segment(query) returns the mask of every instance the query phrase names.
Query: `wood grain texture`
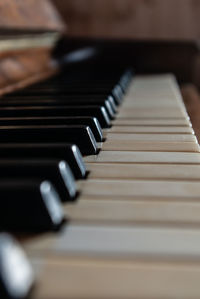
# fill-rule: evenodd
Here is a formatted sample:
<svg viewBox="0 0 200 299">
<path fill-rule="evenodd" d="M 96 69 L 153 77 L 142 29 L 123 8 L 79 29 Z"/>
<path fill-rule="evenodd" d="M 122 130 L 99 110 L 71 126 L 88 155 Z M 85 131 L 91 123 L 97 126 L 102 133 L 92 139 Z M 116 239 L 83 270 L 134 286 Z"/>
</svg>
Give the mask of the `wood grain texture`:
<svg viewBox="0 0 200 299">
<path fill-rule="evenodd" d="M 0 96 L 6 93 L 11 92 L 17 89 L 22 88 L 33 83 L 46 78 L 54 74 L 58 71 L 57 65 L 52 61 L 51 56 L 51 50 L 47 49 L 33 49 L 35 50 L 23 51 L 14 53 L 11 55 L 0 59 Z"/>
<path fill-rule="evenodd" d="M 9 92 L 45 78 L 56 71 L 56 66 L 53 62 L 51 57 L 52 55 L 51 51 L 54 46 L 55 42 L 44 45 L 42 42 L 44 40 L 44 36 L 39 33 L 51 31 L 62 32 L 65 30 L 65 26 L 56 10 L 49 0 L 5 0 L 7 1 L 0 0 L 0 32 L 2 44 L 0 60 L 0 95 Z M 41 36 L 41 44 L 37 46 L 31 46 L 25 50 L 25 47 L 17 47 L 16 37 L 19 43 L 20 38 L 24 38 L 24 43 L 27 39 L 30 43 L 34 37 L 34 32 L 37 32 L 39 38 Z M 12 46 L 12 50 L 2 50 L 8 40 Z"/>
<path fill-rule="evenodd" d="M 26 29 L 59 30 L 64 30 L 65 27 L 59 15 L 56 11 L 52 4 L 49 0 L 5 0 L 7 1 L 0 0 L 0 29 Z"/>
<path fill-rule="evenodd" d="M 170 0 L 166 1 L 156 0 L 67 0 L 63 1 L 59 0 L 54 0 L 54 2 L 66 20 L 69 26 L 69 34 L 73 36 L 81 36 L 125 38 L 142 38 L 147 39 L 151 38 L 158 39 L 196 39 L 200 37 L 200 23 L 199 25 L 200 3 L 198 0 Z"/>
</svg>

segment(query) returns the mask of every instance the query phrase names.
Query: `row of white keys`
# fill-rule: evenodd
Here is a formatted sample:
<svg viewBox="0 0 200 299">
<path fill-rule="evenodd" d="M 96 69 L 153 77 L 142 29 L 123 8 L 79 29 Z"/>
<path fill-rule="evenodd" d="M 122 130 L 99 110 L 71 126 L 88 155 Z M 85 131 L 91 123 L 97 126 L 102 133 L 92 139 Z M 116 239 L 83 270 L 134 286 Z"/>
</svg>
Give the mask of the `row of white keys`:
<svg viewBox="0 0 200 299">
<path fill-rule="evenodd" d="M 138 124 L 138 119 L 117 118 L 113 127 L 105 133 L 106 140 L 99 155 L 86 158 L 87 166 L 91 172 L 86 183 L 79 184 L 82 191 L 82 197 L 78 206 L 73 206 L 69 207 L 72 218 L 78 221 L 82 219 L 94 222 L 96 214 L 96 220 L 103 219 L 108 222 L 114 221 L 118 222 L 118 212 L 119 206 L 124 206 L 123 215 L 119 220 L 126 222 L 126 218 L 129 221 L 144 221 L 144 215 L 148 216 L 149 205 L 149 201 L 164 202 L 169 201 L 169 205 L 163 205 L 163 215 L 161 218 L 164 223 L 174 221 L 174 217 L 170 218 L 169 208 L 173 209 L 173 202 L 184 205 L 180 212 L 183 217 L 178 217 L 176 222 L 184 223 L 184 219 L 188 223 L 187 215 L 185 215 L 185 202 L 189 200 L 198 204 L 200 191 L 198 186 L 200 177 L 200 170 L 199 165 L 200 159 L 199 146 L 193 131 L 187 114 L 181 123 L 179 119 L 143 119 Z M 128 103 L 131 108 L 136 101 L 138 108 L 142 97 L 147 103 L 164 102 L 175 102 L 174 106 L 184 113 L 186 113 L 180 94 L 173 77 L 169 76 L 163 76 L 163 78 L 138 78 L 132 84 L 124 102 L 124 107 Z M 153 222 L 160 221 L 160 203 L 156 211 L 156 203 L 153 207 L 154 213 L 154 218 L 150 217 Z M 138 202 L 141 200 L 140 213 L 129 213 L 130 201 L 133 209 L 138 207 Z M 91 203 L 91 218 L 89 211 L 84 218 L 84 204 L 88 211 Z M 191 213 L 188 214 L 191 222 L 200 223 L 198 216 L 193 222 Z M 148 88 L 143 87 L 147 83 L 153 88 L 147 93 Z M 159 96 L 164 93 L 165 100 Z M 161 80 L 162 89 L 160 87 L 159 80 Z M 105 210 L 108 212 L 102 216 Z M 133 96 L 136 90 L 136 97 Z M 107 201 L 110 204 L 106 207 Z M 79 205 L 81 213 L 78 210 Z M 112 211 L 114 216 L 111 217 Z M 142 99 L 142 107 L 144 102 Z M 124 122 L 120 123 L 119 120 Z"/>
</svg>

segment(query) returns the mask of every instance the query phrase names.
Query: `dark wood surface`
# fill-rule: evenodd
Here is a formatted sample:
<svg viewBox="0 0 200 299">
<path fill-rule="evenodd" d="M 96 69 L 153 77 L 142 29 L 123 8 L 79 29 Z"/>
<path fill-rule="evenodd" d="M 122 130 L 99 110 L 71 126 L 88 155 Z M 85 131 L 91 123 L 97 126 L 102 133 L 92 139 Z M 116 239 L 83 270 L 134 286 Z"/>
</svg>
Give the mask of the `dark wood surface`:
<svg viewBox="0 0 200 299">
<path fill-rule="evenodd" d="M 191 120 L 192 124 L 194 130 L 196 135 L 199 142 L 200 144 L 200 92 L 196 86 L 192 84 L 184 84 L 186 85 L 182 85 L 181 88 L 182 94 L 186 108 Z"/>
<path fill-rule="evenodd" d="M 178 41 L 159 41 L 153 40 L 149 41 L 133 40 L 121 40 L 119 39 L 111 40 L 88 38 L 69 38 L 67 37 L 62 39 L 54 53 L 55 57 L 60 57 L 75 50 L 87 47 L 93 47 L 96 51 L 96 56 L 91 60 L 91 64 L 100 61 L 101 64 L 104 64 L 108 67 L 132 66 L 137 74 L 148 73 L 174 73 L 176 76 L 179 82 L 191 82 L 200 83 L 200 61 L 199 48 L 198 43 L 194 42 Z"/>
<path fill-rule="evenodd" d="M 158 0 L 52 0 L 57 6 L 68 25 L 68 34 L 71 36 L 115 38 L 144 39 L 172 39 L 176 40 L 187 39 L 196 39 L 200 37 L 200 0 L 168 0 L 164 1 Z"/>
</svg>

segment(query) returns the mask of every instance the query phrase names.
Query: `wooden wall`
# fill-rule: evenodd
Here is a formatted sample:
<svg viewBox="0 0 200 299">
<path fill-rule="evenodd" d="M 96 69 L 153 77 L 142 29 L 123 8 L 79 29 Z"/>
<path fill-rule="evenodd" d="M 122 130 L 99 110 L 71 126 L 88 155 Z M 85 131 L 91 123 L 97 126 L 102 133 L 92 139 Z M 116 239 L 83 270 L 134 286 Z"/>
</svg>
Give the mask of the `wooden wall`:
<svg viewBox="0 0 200 299">
<path fill-rule="evenodd" d="M 80 36 L 113 37 L 135 38 L 174 39 L 193 39 L 200 38 L 200 0 L 52 0 L 56 5 L 68 23 L 68 34 L 72 36 Z"/>
</svg>

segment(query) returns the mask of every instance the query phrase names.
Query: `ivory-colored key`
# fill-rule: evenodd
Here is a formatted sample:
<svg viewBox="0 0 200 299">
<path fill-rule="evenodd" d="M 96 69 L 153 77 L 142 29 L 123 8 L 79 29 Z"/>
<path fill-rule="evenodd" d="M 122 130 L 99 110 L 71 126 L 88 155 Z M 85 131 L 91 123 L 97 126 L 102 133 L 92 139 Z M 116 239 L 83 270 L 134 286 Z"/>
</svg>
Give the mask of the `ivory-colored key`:
<svg viewBox="0 0 200 299">
<path fill-rule="evenodd" d="M 122 140 L 108 139 L 104 144 L 103 142 L 102 149 L 104 151 L 112 151 L 116 150 L 123 151 L 156 151 L 160 152 L 164 151 L 164 152 L 168 151 L 175 152 L 199 152 L 199 146 L 197 143 L 193 142 L 180 142 L 152 141 L 146 141 L 148 142 L 142 141 Z"/>
<path fill-rule="evenodd" d="M 182 100 L 180 93 L 177 83 L 176 79 L 173 74 L 166 74 L 162 75 L 160 74 L 158 75 L 153 75 L 137 76 L 133 79 L 132 84 L 130 84 L 128 91 L 128 95 L 131 95 L 132 93 L 142 96 L 140 95 L 151 96 L 158 96 L 162 99 L 168 95 L 169 99 L 173 97 L 174 98 L 178 100 Z"/>
<path fill-rule="evenodd" d="M 158 105 L 156 106 L 163 107 L 180 107 L 181 110 L 185 110 L 185 108 L 182 99 L 175 98 L 173 94 L 170 95 L 168 92 L 168 94 L 160 93 L 150 94 L 152 93 L 146 94 L 142 93 L 132 90 L 132 92 L 129 92 L 125 95 L 124 100 L 122 104 L 122 107 L 145 107 L 145 103 L 149 107 L 152 103 L 152 107 Z"/>
<path fill-rule="evenodd" d="M 129 141 L 133 142 L 135 141 L 154 142 L 154 141 L 161 142 L 180 142 L 182 143 L 187 142 L 198 143 L 197 140 L 196 136 L 191 134 L 169 134 L 157 133 L 159 134 L 151 133 L 144 134 L 128 133 L 114 133 L 116 134 L 111 133 L 107 133 L 107 140 L 105 143 L 105 144 L 110 141 L 117 140 L 115 141 L 120 141 L 124 142 L 125 141 Z"/>
<path fill-rule="evenodd" d="M 66 298 L 66 293 L 68 298 L 78 299 L 82 298 L 95 299 L 122 299 L 138 298 L 147 299 L 158 299 L 163 298 L 172 299 L 179 298 L 186 299 L 190 298 L 195 299 L 199 299 L 200 295 L 199 284 L 200 270 L 200 266 L 198 262 L 193 263 L 183 262 L 137 261 L 129 260 L 123 261 L 112 259 L 92 259 L 78 258 L 70 259 L 60 257 L 60 258 L 47 257 L 43 259 L 36 258 L 32 259 L 33 264 L 39 278 L 38 284 L 34 291 L 34 299 L 61 299 Z"/>
<path fill-rule="evenodd" d="M 144 119 L 129 119 L 131 118 L 123 119 L 118 118 L 113 121 L 113 126 L 161 126 L 184 126 L 191 127 L 191 123 L 188 118 L 184 119 Z"/>
<path fill-rule="evenodd" d="M 163 108 L 162 110 L 158 107 L 156 108 L 132 108 L 121 108 L 117 116 L 117 118 L 161 118 L 175 118 L 179 119 L 186 118 L 187 116 L 186 112 L 179 109 L 169 108 Z"/>
<path fill-rule="evenodd" d="M 175 108 L 184 111 L 186 110 L 183 101 L 173 97 L 175 96 L 171 95 L 170 99 L 168 94 L 168 96 L 164 96 L 163 95 L 162 100 L 160 95 L 159 94 L 151 95 L 138 94 L 133 92 L 132 94 L 127 93 L 124 98 L 124 100 L 121 107 L 124 108 L 147 108 L 147 107 L 151 108 L 155 107 L 155 108 L 159 107 L 161 109 L 165 107 L 170 108 L 174 107 Z"/>
<path fill-rule="evenodd" d="M 108 179 L 104 180 L 96 179 L 86 181 L 80 181 L 79 184 L 82 196 L 95 197 L 103 196 L 121 199 L 125 198 L 129 198 L 133 200 L 139 198 L 137 197 L 154 199 L 158 198 L 165 199 L 169 199 L 173 200 L 175 198 L 182 200 L 186 200 L 195 199 L 200 201 L 200 185 L 199 181 L 169 181 L 141 180 L 114 180 Z"/>
<path fill-rule="evenodd" d="M 106 132 L 111 133 L 141 133 L 145 134 L 145 133 L 164 134 L 194 134 L 194 132 L 192 128 L 190 127 L 184 127 L 166 126 L 161 127 L 159 126 L 119 126 L 115 125 Z"/>
<path fill-rule="evenodd" d="M 146 226 L 141 225 L 135 226 L 106 226 L 75 224 L 69 224 L 64 228 L 60 234 L 39 237 L 29 241 L 24 245 L 30 255 L 35 256 L 39 253 L 41 257 L 47 254 L 50 256 L 61 256 L 93 257 L 101 258 L 105 257 L 113 258 L 126 259 L 131 258 L 132 260 L 142 259 L 160 261 L 182 261 L 183 259 L 186 261 L 200 261 L 200 230 L 195 228 L 163 227 L 155 227 L 150 225 Z"/>
<path fill-rule="evenodd" d="M 177 164 L 200 164 L 200 154 L 198 153 L 192 153 L 186 152 L 188 153 L 180 152 L 159 152 L 131 151 L 102 151 L 97 155 L 89 156 L 84 158 L 85 163 L 86 162 L 111 163 L 127 163 L 131 164 L 132 163 L 136 164 L 140 163 L 146 163 Z"/>
<path fill-rule="evenodd" d="M 154 97 L 153 98 L 145 97 L 141 98 L 140 96 L 139 98 L 133 96 L 133 98 L 129 100 L 127 97 L 125 97 L 121 107 L 124 108 L 155 108 L 159 107 L 160 109 L 167 108 L 173 108 L 183 110 L 185 110 L 185 108 L 182 102 L 177 101 L 172 98 L 171 100 L 161 101 L 159 96 L 158 98 Z"/>
<path fill-rule="evenodd" d="M 172 165 L 166 164 L 123 164 L 115 163 L 87 163 L 86 166 L 89 172 L 88 179 L 118 179 L 122 180 L 143 179 L 168 180 L 200 180 L 200 165 L 190 165 L 170 164 Z"/>
<path fill-rule="evenodd" d="M 92 223 L 90 224 L 96 223 L 106 225 L 110 224 L 121 225 L 134 225 L 139 223 L 147 225 L 151 223 L 158 226 L 177 225 L 182 225 L 186 226 L 193 225 L 200 226 L 200 202 L 196 202 L 191 200 L 187 202 L 176 201 L 176 197 L 173 201 L 166 201 L 156 200 L 148 201 L 138 199 L 133 201 L 123 199 L 114 201 L 108 198 L 90 199 L 82 196 L 80 200 L 76 204 L 72 203 L 64 206 L 66 212 L 70 219 L 70 222 Z"/>
<path fill-rule="evenodd" d="M 106 137 L 106 141 L 102 145 L 102 150 L 106 150 L 108 151 L 112 150 L 127 151 L 140 151 L 138 150 L 145 151 L 178 151 L 199 152 L 199 146 L 195 135 L 189 134 L 145 134 L 123 133 L 107 133 Z"/>
</svg>

